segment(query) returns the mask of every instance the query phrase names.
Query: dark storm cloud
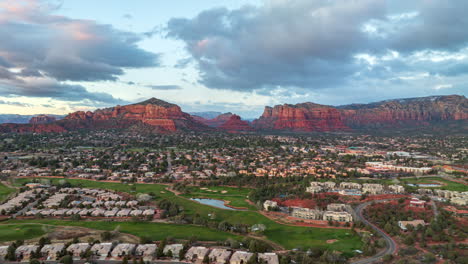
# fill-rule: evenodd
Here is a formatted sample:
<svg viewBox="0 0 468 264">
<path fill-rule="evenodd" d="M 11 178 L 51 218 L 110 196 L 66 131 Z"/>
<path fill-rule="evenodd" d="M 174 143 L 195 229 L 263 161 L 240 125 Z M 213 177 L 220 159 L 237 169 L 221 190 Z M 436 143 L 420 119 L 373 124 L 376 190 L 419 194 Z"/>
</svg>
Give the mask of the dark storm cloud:
<svg viewBox="0 0 468 264">
<path fill-rule="evenodd" d="M 415 19 L 401 27 L 395 27 L 395 31 L 390 33 L 388 39 L 390 47 L 394 48 L 401 51 L 411 51 L 429 49 L 454 51 L 465 47 L 468 41 L 468 16 L 465 14 L 468 9 L 468 1 L 462 0 L 453 0 L 449 1 L 437 0 L 432 1 L 415 1 L 422 4 L 416 6 L 418 15 Z"/>
<path fill-rule="evenodd" d="M 396 51 L 406 57 L 415 52 L 428 49 L 456 51 L 468 45 L 468 16 L 464 15 L 468 2 L 460 0 L 450 1 L 437 0 L 431 1 L 415 1 L 408 4 L 402 1 L 374 1 L 362 0 L 358 1 L 280 0 L 271 0 L 260 6 L 246 6 L 233 10 L 219 8 L 207 10 L 190 19 L 182 18 L 171 19 L 167 25 L 167 37 L 181 40 L 186 44 L 186 48 L 196 62 L 200 75 L 200 82 L 210 88 L 238 90 L 273 90 L 279 87 L 299 87 L 309 89 L 322 89 L 332 87 L 345 87 L 350 80 L 373 78 L 392 78 L 395 73 L 418 71 L 415 66 L 404 61 L 380 60 L 376 66 L 358 62 L 355 55 L 368 54 L 381 57 L 390 50 Z M 433 64 L 432 69 L 437 70 Z"/>
<path fill-rule="evenodd" d="M 119 101 L 108 94 L 88 92 L 83 86 L 71 85 L 60 83 L 64 81 L 116 81 L 126 68 L 139 68 L 159 66 L 160 55 L 143 50 L 137 46 L 144 36 L 129 32 L 118 30 L 109 25 L 98 24 L 94 21 L 73 19 L 52 14 L 53 11 L 60 7 L 60 1 L 55 5 L 38 0 L 26 0 L 20 1 L 6 0 L 0 3 L 0 55 L 0 81 L 4 84 L 1 93 L 35 96 L 41 97 L 45 95 L 58 99 L 69 100 L 87 99 L 102 102 Z M 33 86 L 32 83 L 46 83 L 49 85 Z M 19 73 L 11 69 L 20 69 Z"/>
<path fill-rule="evenodd" d="M 182 88 L 180 86 L 176 85 L 149 85 L 148 87 L 154 90 L 181 90 Z"/>
</svg>

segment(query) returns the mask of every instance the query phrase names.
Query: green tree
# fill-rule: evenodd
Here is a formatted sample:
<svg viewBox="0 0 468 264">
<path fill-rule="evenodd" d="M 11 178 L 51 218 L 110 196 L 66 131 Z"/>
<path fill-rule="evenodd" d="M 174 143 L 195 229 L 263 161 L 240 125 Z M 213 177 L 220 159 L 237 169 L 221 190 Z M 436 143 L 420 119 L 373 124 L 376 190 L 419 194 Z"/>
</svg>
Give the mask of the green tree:
<svg viewBox="0 0 468 264">
<path fill-rule="evenodd" d="M 59 262 L 59 263 L 66 264 L 73 264 L 73 260 L 72 256 L 68 255 L 67 255 L 63 257 L 62 257 Z"/>
</svg>

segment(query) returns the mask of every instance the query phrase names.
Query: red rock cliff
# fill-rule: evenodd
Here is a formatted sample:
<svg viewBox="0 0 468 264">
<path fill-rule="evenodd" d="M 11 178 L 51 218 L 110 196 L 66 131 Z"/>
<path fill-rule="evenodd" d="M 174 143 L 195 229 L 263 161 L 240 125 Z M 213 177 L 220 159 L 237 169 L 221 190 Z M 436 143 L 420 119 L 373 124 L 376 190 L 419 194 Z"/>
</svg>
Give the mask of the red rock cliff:
<svg viewBox="0 0 468 264">
<path fill-rule="evenodd" d="M 366 127 L 386 127 L 412 125 L 427 125 L 434 122 L 456 120 L 464 120 L 468 119 L 468 100 L 463 96 L 451 95 L 449 96 L 435 96 L 394 100 L 390 100 L 368 104 L 361 104 L 349 105 L 340 107 L 343 118 L 348 126 L 357 128 Z"/>
<path fill-rule="evenodd" d="M 225 123 L 218 127 L 219 129 L 231 132 L 248 131 L 254 131 L 254 130 L 247 121 L 241 120 L 241 117 L 237 115 L 231 115 L 231 116 L 228 121 L 225 122 Z"/>
<path fill-rule="evenodd" d="M 293 105 L 286 104 L 273 107 L 266 107 L 262 116 L 253 122 L 253 126 L 257 129 L 264 130 L 281 130 L 302 132 L 321 131 L 325 131 L 348 130 L 348 127 L 344 124 L 339 110 L 333 107 L 309 103 L 305 103 L 301 104 Z"/>
<path fill-rule="evenodd" d="M 52 123 L 56 121 L 56 118 L 52 116 L 44 115 L 40 115 L 33 117 L 29 120 L 29 124 L 45 124 Z"/>
<path fill-rule="evenodd" d="M 97 110 L 94 112 L 77 112 L 69 114 L 64 120 L 71 121 L 81 121 L 91 122 L 99 126 L 112 126 L 113 123 L 118 128 L 132 125 L 140 123 L 159 129 L 162 132 L 174 132 L 187 129 L 196 130 L 202 130 L 206 127 L 192 118 L 189 114 L 182 112 L 179 106 L 165 102 L 155 98 L 153 98 L 146 101 L 136 104 L 115 107 Z"/>
</svg>

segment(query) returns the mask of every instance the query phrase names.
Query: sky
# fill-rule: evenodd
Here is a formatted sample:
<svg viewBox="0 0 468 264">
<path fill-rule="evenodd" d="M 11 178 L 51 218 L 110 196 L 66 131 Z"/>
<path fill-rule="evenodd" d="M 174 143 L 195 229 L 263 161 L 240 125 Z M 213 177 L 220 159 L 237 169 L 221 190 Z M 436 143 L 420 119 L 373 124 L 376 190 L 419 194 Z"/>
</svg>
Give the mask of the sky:
<svg viewBox="0 0 468 264">
<path fill-rule="evenodd" d="M 0 113 L 31 114 L 60 114 L 139 102 L 154 97 L 179 105 L 186 112 L 208 111 L 233 112 L 247 118 L 258 117 L 266 106 L 288 103 L 312 102 L 330 105 L 371 102 L 388 99 L 451 94 L 468 95 L 468 17 L 465 13 L 468 8 L 468 1 L 462 0 L 266 0 L 205 0 L 201 1 L 185 0 L 164 1 L 160 0 L 0 0 Z"/>
</svg>

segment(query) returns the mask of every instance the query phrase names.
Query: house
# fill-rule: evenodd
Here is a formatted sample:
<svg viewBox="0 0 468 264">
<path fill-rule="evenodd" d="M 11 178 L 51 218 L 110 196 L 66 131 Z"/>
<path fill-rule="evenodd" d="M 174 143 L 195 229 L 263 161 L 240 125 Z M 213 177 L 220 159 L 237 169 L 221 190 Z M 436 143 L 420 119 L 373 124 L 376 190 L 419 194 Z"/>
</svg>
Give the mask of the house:
<svg viewBox="0 0 468 264">
<path fill-rule="evenodd" d="M 102 243 L 98 244 L 94 244 L 91 248 L 91 250 L 92 254 L 100 259 L 104 259 L 108 257 L 110 252 L 111 252 L 113 245 L 112 243 Z"/>
<path fill-rule="evenodd" d="M 27 261 L 31 259 L 32 254 L 33 254 L 37 251 L 39 247 L 36 245 L 23 245 L 16 248 L 15 254 L 17 259 L 18 260 Z"/>
<path fill-rule="evenodd" d="M 131 211 L 131 209 L 123 209 L 121 210 L 117 213 L 118 218 L 119 217 L 128 217 Z"/>
<path fill-rule="evenodd" d="M 189 261 L 196 262 L 197 260 L 202 262 L 206 255 L 207 256 L 209 252 L 209 248 L 198 246 L 200 247 L 193 247 L 189 248 L 185 256 L 185 259 Z"/>
<path fill-rule="evenodd" d="M 366 183 L 362 185 L 362 192 L 365 193 L 371 194 L 376 195 L 374 194 L 379 194 L 383 193 L 383 185 L 379 184 L 374 184 Z"/>
<path fill-rule="evenodd" d="M 163 250 L 164 255 L 168 256 L 169 252 L 171 252 L 173 258 L 178 258 L 181 250 L 183 249 L 183 245 L 181 244 L 169 244 L 171 245 L 166 245 Z"/>
<path fill-rule="evenodd" d="M 58 258 L 64 250 L 65 248 L 65 244 L 61 243 L 57 243 L 55 244 L 48 244 L 43 246 L 40 252 L 43 257 L 47 259 L 45 260 L 57 260 Z"/>
<path fill-rule="evenodd" d="M 246 264 L 248 261 L 254 254 L 249 252 L 243 251 L 236 251 L 232 256 L 230 260 L 230 264 Z"/>
<path fill-rule="evenodd" d="M 400 185 L 389 185 L 388 188 L 390 191 L 397 194 L 404 193 L 405 191 L 404 187 Z"/>
<path fill-rule="evenodd" d="M 266 200 L 263 204 L 264 209 L 267 211 L 269 211 L 278 207 L 278 203 L 274 201 L 268 200 Z"/>
<path fill-rule="evenodd" d="M 67 249 L 68 252 L 72 255 L 74 259 L 80 259 L 80 256 L 87 251 L 90 247 L 91 246 L 87 243 L 78 243 L 74 244 L 71 244 Z"/>
<path fill-rule="evenodd" d="M 123 244 L 119 244 L 112 250 L 111 254 L 112 258 L 120 258 L 124 256 L 128 256 L 133 255 L 134 251 L 135 251 L 136 245 L 135 244 L 121 243 Z"/>
<path fill-rule="evenodd" d="M 327 205 L 327 210 L 330 211 L 346 211 L 346 205 L 344 204 L 332 203 Z"/>
<path fill-rule="evenodd" d="M 275 253 L 259 253 L 258 255 L 258 259 L 261 260 L 265 261 L 268 264 L 279 264 L 279 259 L 277 254 Z"/>
<path fill-rule="evenodd" d="M 323 191 L 323 188 L 320 186 L 310 186 L 306 188 L 306 192 L 313 193 L 311 194 L 319 193 Z"/>
<path fill-rule="evenodd" d="M 412 198 L 410 201 L 410 207 L 424 208 L 426 204 L 426 201 L 422 200 L 420 200 L 417 198 Z"/>
<path fill-rule="evenodd" d="M 362 184 L 350 182 L 343 182 L 341 183 L 340 184 L 340 189 L 358 189 L 358 190 L 362 188 L 361 185 Z"/>
<path fill-rule="evenodd" d="M 425 221 L 423 220 L 414 220 L 412 221 L 398 221 L 398 226 L 404 231 L 406 231 L 408 226 L 410 225 L 414 227 L 417 227 L 419 225 L 425 225 Z"/>
<path fill-rule="evenodd" d="M 209 257 L 211 263 L 224 264 L 228 262 L 232 253 L 230 250 L 224 249 L 215 248 L 210 252 L 208 257 Z"/>
<path fill-rule="evenodd" d="M 461 206 L 465 206 L 468 205 L 468 197 L 454 197 L 450 199 L 450 203 Z"/>
<path fill-rule="evenodd" d="M 154 259 L 157 248 L 157 245 L 155 244 L 139 244 L 135 251 L 135 255 L 143 258 L 144 261 L 151 261 Z"/>
</svg>

